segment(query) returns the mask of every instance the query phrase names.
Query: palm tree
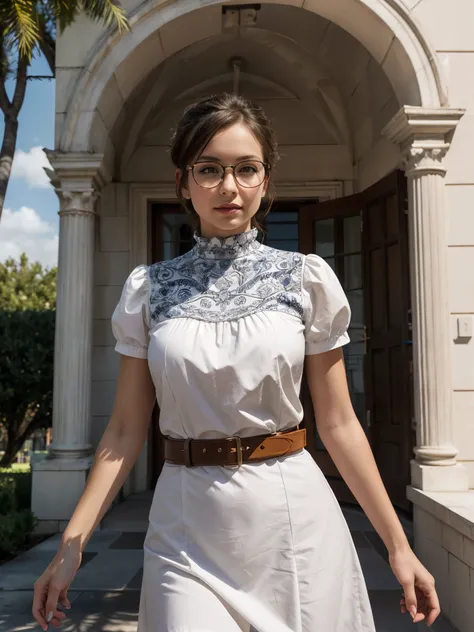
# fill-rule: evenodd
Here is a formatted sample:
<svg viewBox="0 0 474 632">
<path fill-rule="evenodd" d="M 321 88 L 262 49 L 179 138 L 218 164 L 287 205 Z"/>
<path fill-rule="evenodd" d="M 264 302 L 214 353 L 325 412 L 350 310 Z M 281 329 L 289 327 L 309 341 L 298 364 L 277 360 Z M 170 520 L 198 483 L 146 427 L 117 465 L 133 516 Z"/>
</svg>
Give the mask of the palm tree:
<svg viewBox="0 0 474 632">
<path fill-rule="evenodd" d="M 121 31 L 130 29 L 125 13 L 118 0 L 0 0 L 0 108 L 3 112 L 5 120 L 3 142 L 0 151 L 0 221 L 16 147 L 18 128 L 18 117 L 24 101 L 28 80 L 55 78 L 55 54 L 56 24 L 63 32 L 75 19 L 82 12 L 92 19 L 102 21 L 105 26 L 115 26 Z M 41 53 L 44 55 L 51 70 L 51 77 L 33 77 L 28 75 L 28 69 L 34 56 Z M 13 78 L 14 90 L 10 100 L 6 90 L 6 81 Z"/>
</svg>

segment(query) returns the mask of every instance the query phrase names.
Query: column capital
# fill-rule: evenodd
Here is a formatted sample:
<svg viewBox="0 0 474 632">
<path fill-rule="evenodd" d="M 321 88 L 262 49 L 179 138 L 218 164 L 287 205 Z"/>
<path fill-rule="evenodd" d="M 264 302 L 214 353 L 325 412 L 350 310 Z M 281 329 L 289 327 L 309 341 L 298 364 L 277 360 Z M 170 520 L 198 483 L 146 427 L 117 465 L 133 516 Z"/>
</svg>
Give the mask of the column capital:
<svg viewBox="0 0 474 632">
<path fill-rule="evenodd" d="M 58 213 L 60 216 L 67 215 L 95 215 L 95 202 L 98 197 L 98 193 L 96 190 L 92 189 L 80 191 L 73 191 L 66 189 L 56 188 L 56 192 L 60 200 L 60 209 Z"/>
<path fill-rule="evenodd" d="M 435 173 L 443 176 L 446 171 L 443 161 L 451 143 L 452 136 L 457 125 L 464 114 L 466 110 L 454 108 L 430 108 L 414 106 L 403 106 L 394 116 L 381 132 L 392 142 L 399 145 L 401 153 L 401 167 L 410 175 L 421 175 L 425 173 Z"/>
<path fill-rule="evenodd" d="M 111 179 L 110 174 L 106 171 L 102 154 L 75 152 L 62 152 L 43 149 L 53 169 L 44 168 L 61 202 L 60 215 L 68 214 L 94 214 L 94 204 L 101 190 Z"/>
</svg>

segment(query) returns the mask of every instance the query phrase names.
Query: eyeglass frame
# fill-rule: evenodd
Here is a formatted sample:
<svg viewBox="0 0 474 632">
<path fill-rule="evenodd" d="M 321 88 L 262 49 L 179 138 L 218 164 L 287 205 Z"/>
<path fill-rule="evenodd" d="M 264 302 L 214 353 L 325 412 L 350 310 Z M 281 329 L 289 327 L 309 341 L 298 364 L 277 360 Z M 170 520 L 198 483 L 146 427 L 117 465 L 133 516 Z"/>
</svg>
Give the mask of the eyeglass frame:
<svg viewBox="0 0 474 632">
<path fill-rule="evenodd" d="M 213 189 L 221 185 L 224 180 L 227 168 L 232 168 L 232 171 L 234 179 L 238 184 L 244 188 L 256 188 L 263 183 L 268 175 L 268 173 L 271 169 L 271 165 L 260 160 L 254 159 L 256 160 L 242 160 L 233 165 L 222 165 L 218 162 L 208 161 L 197 162 L 186 166 L 186 171 L 192 171 L 193 178 L 196 184 L 202 188 L 209 189 Z M 263 165 L 265 170 L 265 175 L 263 180 L 259 184 L 252 186 L 248 186 L 241 184 L 241 183 L 236 176 L 235 169 L 239 164 L 252 163 L 258 162 Z M 194 172 L 194 167 L 200 164 L 217 164 L 222 167 L 223 173 L 219 182 L 215 185 L 210 187 L 206 187 L 197 182 Z"/>
</svg>

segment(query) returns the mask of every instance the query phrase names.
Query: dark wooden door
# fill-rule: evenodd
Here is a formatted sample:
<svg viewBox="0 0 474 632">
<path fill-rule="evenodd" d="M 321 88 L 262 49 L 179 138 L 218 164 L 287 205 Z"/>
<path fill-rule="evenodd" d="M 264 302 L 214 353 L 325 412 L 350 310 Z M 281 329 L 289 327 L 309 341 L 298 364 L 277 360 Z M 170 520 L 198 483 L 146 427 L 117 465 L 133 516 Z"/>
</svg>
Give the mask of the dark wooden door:
<svg viewBox="0 0 474 632">
<path fill-rule="evenodd" d="M 344 359 L 350 395 L 354 409 L 364 428 L 366 400 L 365 396 L 364 317 L 364 300 L 362 234 L 362 216 L 361 199 L 359 194 L 343 198 L 320 203 L 301 206 L 299 212 L 300 251 L 305 254 L 314 253 L 322 257 L 332 268 L 340 280 L 350 303 L 352 315 L 349 331 L 351 342 L 343 347 Z M 353 503 L 357 502 L 340 475 L 317 432 L 313 408 L 305 371 L 303 378 L 301 397 L 304 410 L 304 424 L 307 430 L 308 442 L 308 449 L 322 470 L 337 497 L 341 501 Z"/>
<path fill-rule="evenodd" d="M 409 509 L 410 505 L 406 497 L 406 487 L 410 481 L 410 461 L 416 439 L 412 421 L 413 417 L 412 346 L 410 315 L 410 303 L 407 200 L 405 176 L 400 172 L 395 172 L 364 192 L 363 227 L 365 304 L 366 319 L 367 421 L 369 426 L 373 451 L 384 483 L 393 503 L 400 508 Z"/>
<path fill-rule="evenodd" d="M 349 389 L 354 409 L 369 439 L 385 484 L 394 503 L 401 508 L 409 508 L 405 490 L 409 480 L 409 465 L 415 439 L 412 427 L 413 409 L 411 369 L 411 335 L 409 321 L 409 282 L 405 178 L 397 171 L 362 193 L 327 202 L 279 201 L 266 219 L 264 243 L 272 247 L 308 253 L 314 252 L 326 259 L 336 272 L 351 304 L 350 344 L 343 347 Z M 151 209 L 152 243 L 152 261 L 167 260 L 184 253 L 193 246 L 191 219 L 175 204 L 153 204 Z M 339 500 L 356 502 L 337 470 L 317 434 L 309 389 L 304 375 L 301 396 L 304 412 L 304 424 L 308 432 L 308 449 L 328 479 Z M 159 409 L 157 405 L 154 414 L 150 439 L 150 486 L 154 487 L 163 464 L 163 439 L 159 429 Z"/>
<path fill-rule="evenodd" d="M 151 241 L 152 263 L 171 259 L 186 253 L 193 245 L 193 225 L 191 217 L 184 212 L 179 204 L 151 204 Z M 164 463 L 164 439 L 159 426 L 160 407 L 156 404 L 153 413 L 149 437 L 149 444 L 148 463 L 152 464 L 149 470 L 149 488 L 154 489 Z"/>
<path fill-rule="evenodd" d="M 409 282 L 406 190 L 405 179 L 401 172 L 395 172 L 362 193 L 327 202 L 301 206 L 299 214 L 300 252 L 315 253 L 323 257 L 335 271 L 348 297 L 353 313 L 349 333 L 351 340 L 343 349 L 349 388 L 354 409 L 372 447 L 382 478 L 393 503 L 403 509 L 409 509 L 405 486 L 410 482 L 410 464 L 415 438 L 412 426 L 413 412 Z M 313 408 L 305 375 L 302 388 L 302 399 L 308 436 L 308 449 L 325 474 L 339 501 L 356 502 L 318 436 L 314 421 Z"/>
</svg>

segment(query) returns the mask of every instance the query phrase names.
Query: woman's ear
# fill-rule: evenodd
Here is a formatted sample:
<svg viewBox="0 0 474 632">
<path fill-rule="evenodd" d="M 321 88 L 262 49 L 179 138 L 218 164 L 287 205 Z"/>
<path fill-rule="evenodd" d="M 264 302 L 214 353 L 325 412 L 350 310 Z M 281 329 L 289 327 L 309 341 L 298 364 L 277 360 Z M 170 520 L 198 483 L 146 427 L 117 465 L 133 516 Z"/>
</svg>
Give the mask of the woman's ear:
<svg viewBox="0 0 474 632">
<path fill-rule="evenodd" d="M 267 176 L 264 181 L 262 191 L 262 199 L 264 198 L 267 193 L 269 184 L 269 180 L 268 176 Z"/>
<path fill-rule="evenodd" d="M 176 169 L 176 175 L 175 173 L 176 181 L 176 186 L 178 191 L 181 185 L 181 188 L 181 193 L 184 199 L 190 199 L 191 197 L 189 193 L 189 191 L 186 186 L 181 184 L 183 177 L 183 173 L 181 169 Z"/>
</svg>

